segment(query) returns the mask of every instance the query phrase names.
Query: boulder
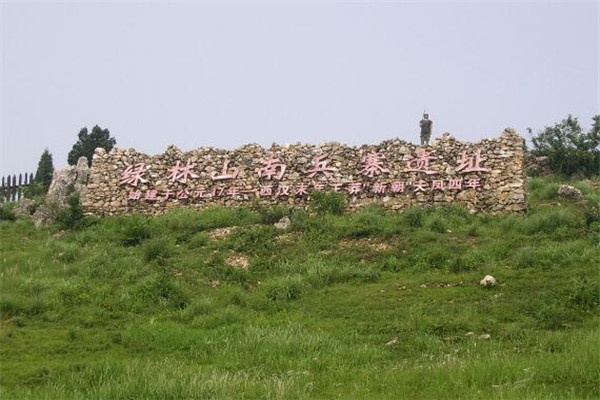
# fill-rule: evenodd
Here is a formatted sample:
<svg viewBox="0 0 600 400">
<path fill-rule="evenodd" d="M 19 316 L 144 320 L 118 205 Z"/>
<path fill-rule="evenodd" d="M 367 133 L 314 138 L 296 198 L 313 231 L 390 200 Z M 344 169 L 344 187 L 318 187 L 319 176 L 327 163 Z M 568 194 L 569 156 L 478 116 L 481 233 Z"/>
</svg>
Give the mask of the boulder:
<svg viewBox="0 0 600 400">
<path fill-rule="evenodd" d="M 48 225 L 53 222 L 56 218 L 56 214 L 53 208 L 47 205 L 42 205 L 37 208 L 32 217 L 35 226 L 40 227 Z"/>
<path fill-rule="evenodd" d="M 14 207 L 13 211 L 14 215 L 18 218 L 24 216 L 31 216 L 34 211 L 35 204 L 33 200 L 24 197 L 19 200 L 18 204 Z"/>
<path fill-rule="evenodd" d="M 284 216 L 277 222 L 274 225 L 276 228 L 284 230 L 288 229 L 291 223 L 290 217 Z"/>
<path fill-rule="evenodd" d="M 565 198 L 575 200 L 581 199 L 582 197 L 582 192 L 578 189 L 572 186 L 568 185 L 560 185 L 557 191 L 559 196 Z"/>
<path fill-rule="evenodd" d="M 69 166 L 53 172 L 53 178 L 46 197 L 46 201 L 50 204 L 54 204 L 60 208 L 67 207 L 69 197 L 73 191 L 77 191 L 83 196 L 89 176 L 89 167 L 86 157 L 80 157 L 76 166 Z"/>
<path fill-rule="evenodd" d="M 480 281 L 480 285 L 486 287 L 491 287 L 496 285 L 497 283 L 496 279 L 492 276 L 491 275 L 487 275 Z"/>
</svg>

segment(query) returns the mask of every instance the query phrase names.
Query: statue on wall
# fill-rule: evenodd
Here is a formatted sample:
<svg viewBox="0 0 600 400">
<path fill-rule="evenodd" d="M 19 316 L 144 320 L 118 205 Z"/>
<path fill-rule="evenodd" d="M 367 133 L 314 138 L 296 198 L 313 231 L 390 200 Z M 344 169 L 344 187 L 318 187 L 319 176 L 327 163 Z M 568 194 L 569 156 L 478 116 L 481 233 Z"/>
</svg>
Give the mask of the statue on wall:
<svg viewBox="0 0 600 400">
<path fill-rule="evenodd" d="M 428 146 L 431 135 L 433 122 L 429 119 L 429 115 L 426 113 L 423 114 L 423 119 L 421 120 L 419 126 L 420 124 L 421 131 L 420 133 L 421 145 L 425 145 Z"/>
</svg>

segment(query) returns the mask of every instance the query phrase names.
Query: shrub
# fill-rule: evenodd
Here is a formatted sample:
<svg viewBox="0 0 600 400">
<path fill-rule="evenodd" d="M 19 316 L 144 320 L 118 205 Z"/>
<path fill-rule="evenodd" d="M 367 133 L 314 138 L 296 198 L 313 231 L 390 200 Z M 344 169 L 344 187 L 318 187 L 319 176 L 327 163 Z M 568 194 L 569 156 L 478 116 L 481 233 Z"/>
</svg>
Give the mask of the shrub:
<svg viewBox="0 0 600 400">
<path fill-rule="evenodd" d="M 210 238 L 207 234 L 203 232 L 200 232 L 193 235 L 193 236 L 189 238 L 187 246 L 191 249 L 198 249 L 203 247 L 208 244 Z"/>
<path fill-rule="evenodd" d="M 154 238 L 147 241 L 144 245 L 143 249 L 144 257 L 146 261 L 152 261 L 154 260 L 163 261 L 173 254 L 173 245 L 168 239 L 160 237 L 162 238 Z"/>
<path fill-rule="evenodd" d="M 591 281 L 584 278 L 577 278 L 573 280 L 567 293 L 567 302 L 568 304 L 587 311 L 593 310 L 600 305 L 600 287 L 597 281 Z"/>
<path fill-rule="evenodd" d="M 476 268 L 476 263 L 473 257 L 465 256 L 460 256 L 452 259 L 449 263 L 449 271 L 455 273 L 460 273 L 470 271 Z"/>
<path fill-rule="evenodd" d="M 231 247 L 236 251 L 240 252 L 253 253 L 253 254 L 268 251 L 272 251 L 275 247 L 273 238 L 279 232 L 276 228 L 269 226 L 259 226 L 257 227 L 250 227 L 235 232 L 231 235 L 230 240 Z"/>
<path fill-rule="evenodd" d="M 343 193 L 322 191 L 311 191 L 310 196 L 309 209 L 318 215 L 330 214 L 335 215 L 341 215 L 345 212 L 347 203 L 346 197 Z"/>
<path fill-rule="evenodd" d="M 425 213 L 425 209 L 422 207 L 410 207 L 405 209 L 403 213 L 403 219 L 406 224 L 407 225 L 414 228 L 422 227 L 424 219 Z"/>
<path fill-rule="evenodd" d="M 12 203 L 7 203 L 5 204 L 0 204 L 0 221 L 15 221 L 16 217 L 13 211 L 14 205 L 16 204 Z"/>
<path fill-rule="evenodd" d="M 572 228 L 576 228 L 581 226 L 583 222 L 581 217 L 572 212 L 562 209 L 545 209 L 521 219 L 517 225 L 518 230 L 525 234 L 548 233 L 552 233 L 561 227 Z"/>
<path fill-rule="evenodd" d="M 319 262 L 317 262 L 307 267 L 306 272 L 308 281 L 314 288 L 355 280 L 359 280 L 365 282 L 371 282 L 377 280 L 381 274 L 372 268 L 362 265 L 355 264 L 337 265 L 326 264 Z"/>
<path fill-rule="evenodd" d="M 267 207 L 260 205 L 257 207 L 257 211 L 260 216 L 262 223 L 267 224 L 273 224 L 279 221 L 285 216 L 290 215 L 290 211 L 289 208 L 282 206 L 275 206 Z"/>
<path fill-rule="evenodd" d="M 584 132 L 576 117 L 569 116 L 553 126 L 545 127 L 543 131 L 532 137 L 533 149 L 533 154 L 537 156 L 548 156 L 552 170 L 558 174 L 567 175 L 583 175 L 587 176 L 598 175 L 598 167 L 600 163 L 600 115 L 594 116 L 592 127 L 588 132 Z"/>
<path fill-rule="evenodd" d="M 130 217 L 125 217 L 121 218 L 117 221 L 119 226 L 119 242 L 124 246 L 135 246 L 140 244 L 143 240 L 148 239 L 151 235 L 151 230 L 147 218 L 140 216 L 132 216 Z"/>
<path fill-rule="evenodd" d="M 435 218 L 430 221 L 429 225 L 429 229 L 434 232 L 441 233 L 446 233 L 448 229 L 446 223 L 443 219 L 439 218 Z"/>
<path fill-rule="evenodd" d="M 76 229 L 82 226 L 82 222 L 84 218 L 83 208 L 80 201 L 80 197 L 78 193 L 73 193 L 69 196 L 68 203 L 68 207 L 64 209 L 59 211 L 57 215 L 57 221 L 61 229 Z"/>
<path fill-rule="evenodd" d="M 267 298 L 274 301 L 289 300 L 294 300 L 300 298 L 302 294 L 306 291 L 307 287 L 306 283 L 302 276 L 298 275 L 293 275 L 284 277 L 276 278 L 265 285 L 265 291 Z"/>
<path fill-rule="evenodd" d="M 600 202 L 591 199 L 585 202 L 584 209 L 584 215 L 586 227 L 590 230 L 591 225 L 594 223 L 600 222 Z"/>
<path fill-rule="evenodd" d="M 139 283 L 135 291 L 135 297 L 141 301 L 141 306 L 142 306 L 149 301 L 158 304 L 164 304 L 179 309 L 183 309 L 187 307 L 188 301 L 180 286 L 168 272 L 162 272 L 158 274 L 151 276 Z"/>
</svg>

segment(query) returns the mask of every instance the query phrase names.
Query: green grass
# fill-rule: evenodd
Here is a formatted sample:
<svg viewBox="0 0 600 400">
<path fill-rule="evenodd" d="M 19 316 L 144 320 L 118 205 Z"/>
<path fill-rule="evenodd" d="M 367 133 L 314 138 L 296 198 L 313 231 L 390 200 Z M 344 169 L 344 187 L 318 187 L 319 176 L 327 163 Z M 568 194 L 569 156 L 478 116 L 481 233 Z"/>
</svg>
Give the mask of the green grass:
<svg viewBox="0 0 600 400">
<path fill-rule="evenodd" d="M 37 230 L 29 220 L 0 220 L 0 397 L 8 399 L 47 399 L 318 398 L 403 399 L 474 398 L 575 399 L 600 397 L 600 353 L 598 348 L 600 291 L 598 222 L 589 223 L 589 206 L 600 199 L 597 182 L 569 182 L 582 190 L 585 199 L 579 203 L 561 199 L 554 194 L 561 180 L 536 178 L 530 181 L 530 209 L 525 215 L 474 215 L 459 207 L 431 209 L 413 208 L 394 214 L 372 206 L 354 214 L 342 214 L 344 200 L 326 195 L 307 212 L 283 208 L 176 210 L 157 218 L 138 216 L 87 219 L 74 230 L 61 231 L 59 225 Z M 499 285 L 488 290 L 477 284 L 487 273 L 497 277 Z M 292 217 L 291 229 L 282 232 L 271 225 L 285 215 Z"/>
</svg>

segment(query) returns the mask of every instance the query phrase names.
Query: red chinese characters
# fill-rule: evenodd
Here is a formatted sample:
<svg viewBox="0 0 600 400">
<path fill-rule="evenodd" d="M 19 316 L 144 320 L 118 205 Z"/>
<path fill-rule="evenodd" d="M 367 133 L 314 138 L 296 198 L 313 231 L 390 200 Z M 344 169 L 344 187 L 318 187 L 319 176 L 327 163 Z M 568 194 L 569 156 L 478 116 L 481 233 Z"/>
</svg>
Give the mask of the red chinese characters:
<svg viewBox="0 0 600 400">
<path fill-rule="evenodd" d="M 328 167 L 329 160 L 328 159 L 328 155 L 319 155 L 314 157 L 312 163 L 314 168 L 304 171 L 308 176 L 312 178 L 318 173 L 323 173 L 328 179 L 338 169 L 334 167 Z"/>
<path fill-rule="evenodd" d="M 363 169 L 360 171 L 363 176 L 373 177 L 382 173 L 387 173 L 391 172 L 387 169 L 383 168 L 383 161 L 386 158 L 384 154 L 373 151 L 363 158 Z"/>
<path fill-rule="evenodd" d="M 225 159 L 221 173 L 220 175 L 215 171 L 212 172 L 210 176 L 213 181 L 217 180 L 221 180 L 236 179 L 240 173 L 240 168 L 236 167 L 229 169 L 229 165 L 230 161 L 229 159 Z"/>
<path fill-rule="evenodd" d="M 287 166 L 272 154 L 267 160 L 263 160 L 263 166 L 254 170 L 257 172 L 259 178 L 281 180 L 284 174 Z"/>
<path fill-rule="evenodd" d="M 145 183 L 148 181 L 143 178 L 149 169 L 150 168 L 143 163 L 139 163 L 134 165 L 129 165 L 122 173 L 120 178 L 119 185 L 128 185 L 136 187 L 140 182 Z"/>
<path fill-rule="evenodd" d="M 417 153 L 417 157 L 407 161 L 406 172 L 423 172 L 427 174 L 435 174 L 436 172 L 429 169 L 429 163 L 432 158 L 431 153 L 424 149 L 420 149 Z"/>
<path fill-rule="evenodd" d="M 458 161 L 459 165 L 456 169 L 456 171 L 460 171 L 464 173 L 471 172 L 488 172 L 489 169 L 482 167 L 481 163 L 488 159 L 481 156 L 481 149 L 478 148 L 474 156 L 467 156 L 465 151 L 463 152 L 461 157 Z"/>
<path fill-rule="evenodd" d="M 177 161 L 175 166 L 169 169 L 169 173 L 168 178 L 171 182 L 176 182 L 187 183 L 187 178 L 196 178 L 200 177 L 191 170 L 195 167 L 195 163 L 193 165 L 189 159 L 186 164 L 186 165 L 182 166 L 180 162 L 181 161 Z"/>
</svg>

